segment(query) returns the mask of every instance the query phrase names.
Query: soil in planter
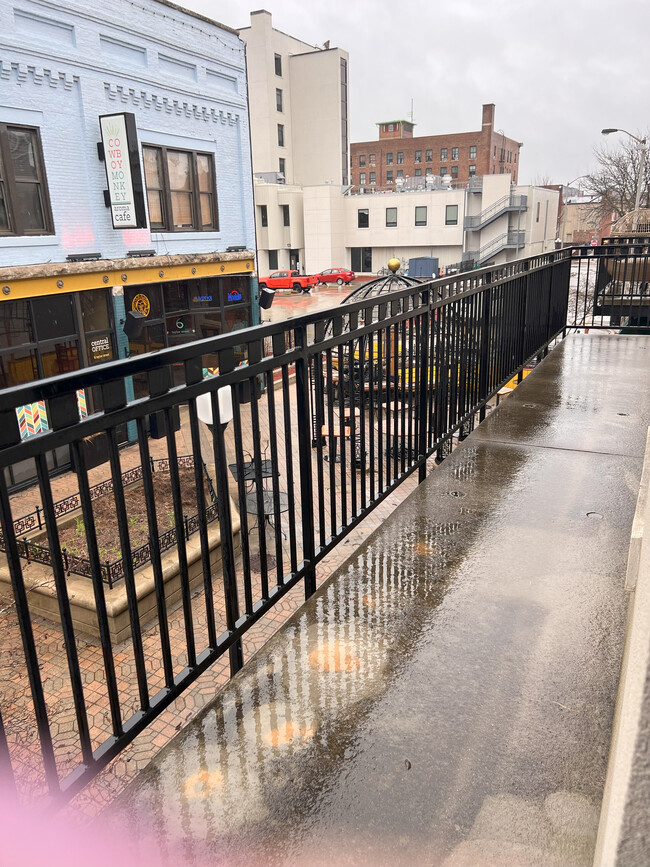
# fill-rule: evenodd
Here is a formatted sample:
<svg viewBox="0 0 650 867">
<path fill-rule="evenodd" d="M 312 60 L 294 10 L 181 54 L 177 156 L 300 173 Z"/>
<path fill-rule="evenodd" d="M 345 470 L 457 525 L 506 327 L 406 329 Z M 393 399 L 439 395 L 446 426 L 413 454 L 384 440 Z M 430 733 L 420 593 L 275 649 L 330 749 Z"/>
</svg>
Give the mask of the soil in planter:
<svg viewBox="0 0 650 867">
<path fill-rule="evenodd" d="M 114 562 L 122 557 L 114 498 L 110 494 L 93 501 L 94 520 L 99 550 L 100 560 Z M 124 489 L 131 550 L 136 549 L 149 542 L 147 513 L 143 485 L 137 484 Z M 158 472 L 152 475 L 159 535 L 175 526 L 170 473 Z M 87 557 L 88 552 L 83 519 L 79 517 L 75 525 L 59 530 L 60 546 L 74 556 Z M 183 514 L 190 517 L 197 513 L 196 489 L 194 468 L 178 467 Z M 204 487 L 206 507 L 212 503 L 205 480 Z"/>
</svg>

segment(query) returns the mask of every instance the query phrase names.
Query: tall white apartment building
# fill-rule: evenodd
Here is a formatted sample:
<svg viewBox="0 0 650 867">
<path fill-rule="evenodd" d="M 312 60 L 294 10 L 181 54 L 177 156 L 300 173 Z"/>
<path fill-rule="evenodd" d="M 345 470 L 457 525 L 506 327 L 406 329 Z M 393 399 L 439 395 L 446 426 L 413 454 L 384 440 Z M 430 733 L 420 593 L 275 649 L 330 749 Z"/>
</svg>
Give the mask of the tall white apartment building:
<svg viewBox="0 0 650 867">
<path fill-rule="evenodd" d="M 302 188 L 315 185 L 332 185 L 338 191 L 349 183 L 348 53 L 335 47 L 310 45 L 273 28 L 271 14 L 264 10 L 251 13 L 249 27 L 238 29 L 239 35 L 246 45 L 254 187 L 259 273 L 278 268 L 304 268 L 305 261 L 302 210 Z"/>
</svg>

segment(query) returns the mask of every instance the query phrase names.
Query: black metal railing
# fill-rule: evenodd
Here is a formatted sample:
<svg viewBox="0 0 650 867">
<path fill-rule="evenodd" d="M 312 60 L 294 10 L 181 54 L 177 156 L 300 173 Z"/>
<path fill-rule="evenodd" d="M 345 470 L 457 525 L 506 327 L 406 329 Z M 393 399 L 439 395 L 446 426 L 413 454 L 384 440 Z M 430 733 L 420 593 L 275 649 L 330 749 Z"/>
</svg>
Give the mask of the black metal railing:
<svg viewBox="0 0 650 867">
<path fill-rule="evenodd" d="M 42 545 L 30 538 L 16 538 L 18 555 L 28 562 L 52 567 L 52 553 L 46 539 Z M 92 566 L 88 558 L 64 546 L 61 550 L 65 572 L 90 578 L 92 574 Z M 31 530 L 38 532 L 44 529 L 43 510 L 38 505 L 33 512 L 13 521 L 14 532 L 17 537 L 24 536 Z M 112 561 L 108 559 L 99 565 L 102 578 L 112 590 L 116 582 L 124 578 L 124 559 L 120 557 Z M 57 519 L 72 516 L 80 512 L 82 502 L 78 493 L 53 503 L 54 514 Z M 214 488 L 205 464 L 201 461 L 204 480 L 212 501 L 205 511 L 207 524 L 218 520 L 218 508 Z M 133 565 L 138 569 L 151 561 L 151 545 L 149 542 L 132 548 Z M 114 491 L 113 482 L 110 478 L 88 488 L 91 501 L 108 496 Z M 122 473 L 120 481 L 124 490 L 143 479 L 142 467 L 136 466 Z M 171 528 L 157 535 L 160 553 L 170 549 L 176 544 L 176 528 Z M 199 529 L 198 514 L 184 515 L 183 528 L 186 540 Z M 165 459 L 152 460 L 150 462 L 152 472 L 169 472 L 169 461 Z M 178 467 L 194 468 L 194 457 L 190 455 L 178 456 Z M 4 538 L 0 531 L 0 551 L 5 551 Z"/>
<path fill-rule="evenodd" d="M 485 416 L 488 402 L 505 383 L 546 352 L 568 330 L 612 326 L 605 299 L 626 297 L 628 327 L 641 327 L 646 303 L 638 282 L 625 286 L 629 262 L 647 261 L 647 248 L 566 249 L 361 300 L 337 309 L 240 331 L 2 391 L 0 397 L 0 520 L 7 558 L 0 577 L 11 584 L 13 625 L 19 640 L 15 664 L 28 686 L 30 707 L 15 722 L 12 703 L 0 691 L 0 762 L 5 779 L 15 778 L 22 792 L 26 776 L 57 799 L 69 799 L 224 653 L 234 674 L 243 665 L 242 637 L 299 581 L 307 598 L 315 591 L 317 564 L 412 472 L 424 480 L 428 457 L 445 458 L 455 434 L 462 438 Z M 7 488 L 5 468 L 26 460 L 34 465 L 50 551 L 49 581 L 65 652 L 60 665 L 75 719 L 75 743 L 58 741 L 33 611 L 39 580 L 21 559 L 13 512 L 16 507 Z M 69 592 L 47 460 L 51 450 L 70 447 L 89 555 L 96 634 L 102 655 L 94 654 L 95 678 L 106 690 L 87 692 L 80 657 L 83 652 Z M 118 649 L 133 665 L 118 665 L 111 629 L 112 592 L 103 579 L 82 441 L 100 432 L 106 435 L 117 531 L 121 550 L 128 617 L 128 641 Z M 135 429 L 145 497 L 155 603 L 143 619 L 138 555 L 131 551 L 117 430 L 128 421 Z M 219 549 L 210 548 L 201 463 L 194 460 L 199 558 L 198 586 L 190 577 L 190 553 L 179 489 L 177 436 L 214 467 L 220 526 Z M 151 467 L 152 449 L 164 449 L 172 484 L 174 541 L 178 561 L 179 601 L 175 604 L 166 593 Z M 14 407 L 45 399 L 52 430 L 21 442 Z M 93 386 L 101 393 L 102 411 L 79 420 L 76 391 Z M 209 431 L 198 418 L 197 399 L 207 393 L 213 414 Z M 150 414 L 165 418 L 163 440 L 150 440 L 147 433 Z M 204 356 L 218 355 L 219 375 L 203 379 Z M 232 393 L 232 422 L 223 417 L 222 388 Z M 127 400 L 126 380 L 139 383 L 137 399 Z M 173 422 L 181 407 L 182 427 L 177 435 Z M 237 366 L 244 344 L 249 365 Z M 34 736 L 21 736 L 28 724 Z"/>
</svg>

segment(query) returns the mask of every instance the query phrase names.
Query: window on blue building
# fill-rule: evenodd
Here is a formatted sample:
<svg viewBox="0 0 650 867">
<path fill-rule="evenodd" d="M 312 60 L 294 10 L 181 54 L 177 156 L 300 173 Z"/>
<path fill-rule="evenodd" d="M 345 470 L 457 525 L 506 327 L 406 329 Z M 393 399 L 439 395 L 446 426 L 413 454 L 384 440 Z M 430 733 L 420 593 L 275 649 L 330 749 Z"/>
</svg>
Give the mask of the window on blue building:
<svg viewBox="0 0 650 867">
<path fill-rule="evenodd" d="M 39 132 L 37 128 L 19 126 L 2 123 L 0 127 L 0 235 L 30 235 L 53 234 L 54 228 L 50 207 Z"/>
<path fill-rule="evenodd" d="M 213 154 L 190 151 L 184 151 L 158 146 L 144 145 L 143 150 L 145 181 L 147 190 L 150 229 L 169 232 L 194 231 L 218 231 L 218 213 Z"/>
</svg>

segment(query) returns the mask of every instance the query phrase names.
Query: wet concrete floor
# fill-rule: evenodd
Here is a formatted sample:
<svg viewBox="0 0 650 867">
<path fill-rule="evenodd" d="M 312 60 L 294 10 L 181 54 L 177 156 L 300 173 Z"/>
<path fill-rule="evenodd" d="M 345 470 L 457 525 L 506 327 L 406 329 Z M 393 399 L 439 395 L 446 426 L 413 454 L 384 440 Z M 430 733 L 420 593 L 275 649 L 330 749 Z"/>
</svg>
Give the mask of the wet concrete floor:
<svg viewBox="0 0 650 867">
<path fill-rule="evenodd" d="M 597 334 L 572 337 L 559 346 L 428 479 L 185 730 L 163 750 L 103 819 L 138 841 L 140 861 L 205 865 L 584 865 L 591 864 L 607 760 L 626 612 L 624 574 L 650 412 L 647 383 L 650 339 Z"/>
</svg>

